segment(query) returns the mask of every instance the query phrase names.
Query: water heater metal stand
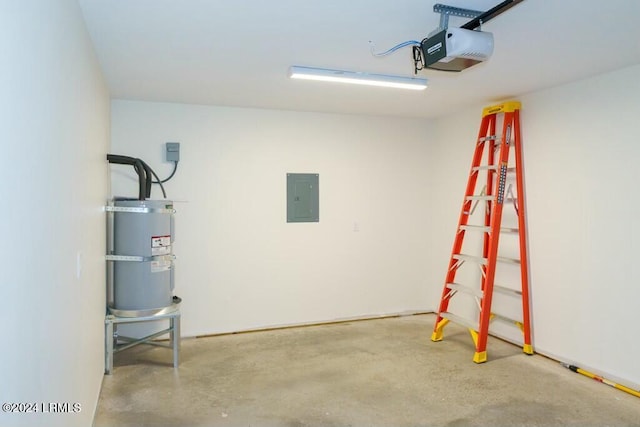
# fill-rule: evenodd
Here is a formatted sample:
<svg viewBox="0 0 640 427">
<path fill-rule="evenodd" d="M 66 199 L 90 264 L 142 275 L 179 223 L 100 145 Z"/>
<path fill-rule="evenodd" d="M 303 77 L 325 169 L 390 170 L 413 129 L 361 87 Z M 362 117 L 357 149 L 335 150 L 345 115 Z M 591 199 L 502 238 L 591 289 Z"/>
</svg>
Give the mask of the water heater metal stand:
<svg viewBox="0 0 640 427">
<path fill-rule="evenodd" d="M 177 368 L 179 364 L 180 334 L 180 312 L 177 308 L 175 311 L 143 317 L 120 317 L 112 315 L 107 315 L 105 319 L 105 374 L 111 374 L 113 370 L 113 355 L 117 352 L 127 349 L 139 344 L 153 345 L 173 349 L 173 367 Z M 147 322 L 163 320 L 169 320 L 169 328 L 152 334 L 142 338 L 134 338 L 118 335 L 117 328 L 118 324 L 124 323 Z M 169 344 L 167 345 L 152 340 L 169 332 Z M 119 341 L 125 341 L 121 345 Z"/>
</svg>

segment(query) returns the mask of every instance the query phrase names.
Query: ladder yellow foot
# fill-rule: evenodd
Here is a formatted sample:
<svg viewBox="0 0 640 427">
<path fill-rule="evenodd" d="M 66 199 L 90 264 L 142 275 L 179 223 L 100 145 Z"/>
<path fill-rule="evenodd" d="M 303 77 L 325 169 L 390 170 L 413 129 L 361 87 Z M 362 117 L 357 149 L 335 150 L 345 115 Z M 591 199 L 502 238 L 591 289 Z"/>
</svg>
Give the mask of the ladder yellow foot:
<svg viewBox="0 0 640 427">
<path fill-rule="evenodd" d="M 487 358 L 487 352 L 485 351 L 481 352 L 476 352 L 474 355 L 473 361 L 476 363 L 482 363 L 486 362 Z"/>
<path fill-rule="evenodd" d="M 437 342 L 442 340 L 443 338 L 443 330 L 446 325 L 449 321 L 448 319 L 444 318 L 442 318 L 436 325 L 432 334 L 431 339 L 432 341 Z"/>
<path fill-rule="evenodd" d="M 477 346 L 478 340 L 478 333 L 473 329 L 469 328 L 469 331 L 474 343 L 474 346 Z"/>
<path fill-rule="evenodd" d="M 532 346 L 533 345 L 527 344 L 526 343 L 523 347 L 523 352 L 528 355 L 533 355 L 534 353 Z"/>
</svg>

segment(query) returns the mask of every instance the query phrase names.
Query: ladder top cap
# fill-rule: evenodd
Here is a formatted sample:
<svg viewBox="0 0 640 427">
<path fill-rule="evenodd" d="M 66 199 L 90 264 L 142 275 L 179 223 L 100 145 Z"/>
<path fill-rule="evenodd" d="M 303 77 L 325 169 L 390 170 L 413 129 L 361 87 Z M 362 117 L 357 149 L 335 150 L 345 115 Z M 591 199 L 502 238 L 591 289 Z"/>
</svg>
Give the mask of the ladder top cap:
<svg viewBox="0 0 640 427">
<path fill-rule="evenodd" d="M 507 113 L 516 111 L 521 109 L 521 103 L 518 101 L 509 101 L 504 103 L 487 107 L 483 109 L 482 117 L 486 117 L 484 116 L 500 113 Z"/>
</svg>

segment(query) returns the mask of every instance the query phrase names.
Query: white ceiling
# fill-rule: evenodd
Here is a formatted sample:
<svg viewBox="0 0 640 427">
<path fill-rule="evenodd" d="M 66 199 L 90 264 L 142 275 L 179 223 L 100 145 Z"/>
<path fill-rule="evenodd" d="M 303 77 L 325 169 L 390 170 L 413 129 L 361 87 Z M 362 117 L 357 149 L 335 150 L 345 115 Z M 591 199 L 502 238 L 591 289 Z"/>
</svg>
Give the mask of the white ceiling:
<svg viewBox="0 0 640 427">
<path fill-rule="evenodd" d="M 436 117 L 473 104 L 488 103 L 640 63 L 640 0 L 526 0 L 484 25 L 482 30 L 494 33 L 495 50 L 490 60 L 459 73 L 424 71 L 418 73 L 430 80 L 426 92 L 292 80 L 287 77 L 288 66 L 299 65 L 412 76 L 413 66 L 411 48 L 404 48 L 386 57 L 374 57 L 368 48 L 371 40 L 380 52 L 407 40 L 421 40 L 438 26 L 439 14 L 432 12 L 435 3 L 486 11 L 502 0 L 104 0 L 79 0 L 84 16 L 113 98 L 155 101 L 313 111 L 420 117 Z M 451 17 L 450 27 L 462 26 L 469 19 Z"/>
</svg>

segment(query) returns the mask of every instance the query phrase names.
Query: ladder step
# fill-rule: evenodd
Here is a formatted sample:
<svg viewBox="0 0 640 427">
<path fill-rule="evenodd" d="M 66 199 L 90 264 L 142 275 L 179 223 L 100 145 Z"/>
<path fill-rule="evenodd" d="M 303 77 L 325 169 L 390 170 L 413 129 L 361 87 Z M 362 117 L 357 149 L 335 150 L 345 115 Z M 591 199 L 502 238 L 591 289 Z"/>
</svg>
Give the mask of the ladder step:
<svg viewBox="0 0 640 427">
<path fill-rule="evenodd" d="M 494 283 L 494 292 L 496 292 L 504 295 L 520 297 L 522 296 L 522 291 L 513 289 L 502 286 L 496 285 Z"/>
<path fill-rule="evenodd" d="M 471 225 L 468 224 L 464 225 L 460 225 L 459 229 L 461 230 L 470 231 L 475 231 L 490 232 L 490 226 L 476 225 Z M 518 228 L 501 227 L 500 230 L 501 233 L 518 233 Z"/>
<path fill-rule="evenodd" d="M 510 323 L 518 324 L 519 323 L 523 323 L 519 320 L 516 320 L 493 312 L 491 313 L 492 317 L 492 320 L 498 320 Z"/>
<path fill-rule="evenodd" d="M 494 195 L 473 195 L 471 196 L 465 196 L 465 200 L 468 201 L 478 200 L 481 201 L 492 201 L 497 197 Z M 504 198 L 502 203 L 513 203 L 517 201 L 517 199 L 515 198 Z"/>
<path fill-rule="evenodd" d="M 467 196 L 466 195 L 465 200 L 469 201 L 472 200 L 479 200 L 490 201 L 495 199 L 495 196 L 491 195 L 490 196 L 482 195 L 473 195 L 471 196 Z"/>
<path fill-rule="evenodd" d="M 475 331 L 479 330 L 478 329 L 478 325 L 474 322 L 456 315 L 452 313 L 448 312 L 439 312 L 440 317 L 447 319 L 454 323 L 464 326 Z"/>
<path fill-rule="evenodd" d="M 473 167 L 470 169 L 475 172 L 483 170 L 495 170 L 495 171 L 499 170 L 499 166 L 497 165 L 483 165 L 479 166 Z M 507 170 L 508 173 L 513 173 L 517 170 L 516 169 L 515 167 L 508 167 Z"/>
<path fill-rule="evenodd" d="M 464 326 L 477 332 L 479 326 L 477 323 L 462 317 L 449 312 L 440 312 L 440 317 L 447 319 L 456 324 Z M 522 323 L 520 320 L 516 320 L 503 315 L 492 312 L 491 315 L 491 320 L 498 320 L 506 322 L 515 324 Z"/>
<path fill-rule="evenodd" d="M 470 225 L 466 224 L 468 225 L 460 225 L 459 229 L 461 230 L 468 231 L 475 231 L 490 232 L 490 228 L 489 226 L 475 225 Z"/>
<path fill-rule="evenodd" d="M 484 292 L 480 289 L 458 283 L 446 283 L 446 288 L 456 291 L 460 291 L 474 296 L 480 298 L 484 297 Z M 510 296 L 521 297 L 522 293 L 521 291 L 498 285 L 494 285 L 493 290 L 497 293 Z"/>
<path fill-rule="evenodd" d="M 487 258 L 465 254 L 452 254 L 452 258 L 463 261 L 467 261 L 474 262 L 485 265 L 487 264 Z M 518 264 L 521 264 L 519 259 L 504 257 L 498 257 L 495 259 L 499 262 Z"/>
<path fill-rule="evenodd" d="M 498 170 L 498 166 L 496 165 L 484 165 L 482 166 L 472 167 L 472 171 L 491 170 Z"/>
<path fill-rule="evenodd" d="M 501 227 L 500 232 L 503 233 L 518 233 L 519 229 L 518 228 L 506 227 Z"/>
<path fill-rule="evenodd" d="M 474 262 L 485 265 L 487 264 L 487 259 L 483 257 L 464 254 L 454 254 L 453 253 L 452 258 L 463 261 L 469 261 Z"/>
<path fill-rule="evenodd" d="M 483 297 L 483 292 L 482 290 L 465 285 L 457 283 L 447 283 L 446 286 L 449 289 L 456 291 L 460 291 L 465 293 L 470 294 L 476 297 L 481 298 Z"/>
<path fill-rule="evenodd" d="M 520 264 L 520 260 L 519 259 L 504 257 L 496 257 L 497 261 L 507 263 Z"/>
<path fill-rule="evenodd" d="M 492 135 L 490 136 L 482 137 L 477 140 L 480 142 L 484 142 L 490 140 L 500 140 L 502 139 L 501 136 L 496 135 Z"/>
</svg>

